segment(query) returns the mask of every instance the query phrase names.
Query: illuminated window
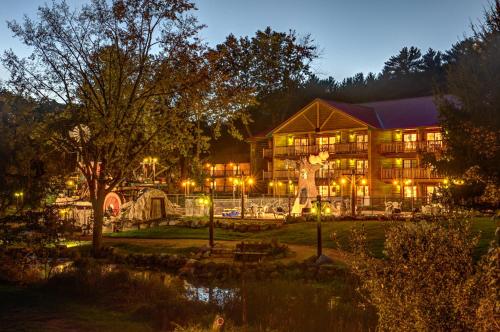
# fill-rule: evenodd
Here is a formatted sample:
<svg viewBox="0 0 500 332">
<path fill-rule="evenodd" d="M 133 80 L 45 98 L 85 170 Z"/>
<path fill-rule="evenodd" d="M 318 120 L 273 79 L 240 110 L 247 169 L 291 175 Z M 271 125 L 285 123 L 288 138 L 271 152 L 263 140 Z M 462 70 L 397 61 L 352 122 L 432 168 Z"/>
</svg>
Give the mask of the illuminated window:
<svg viewBox="0 0 500 332">
<path fill-rule="evenodd" d="M 417 186 L 405 186 L 404 189 L 404 197 L 407 198 L 416 198 L 417 196 Z"/>
<path fill-rule="evenodd" d="M 416 149 L 417 134 L 415 133 L 404 133 L 403 135 L 404 149 L 407 151 L 415 151 Z"/>
<path fill-rule="evenodd" d="M 426 134 L 426 140 L 429 141 L 441 141 L 442 139 L 442 133 L 440 132 L 430 132 Z"/>
<path fill-rule="evenodd" d="M 417 140 L 417 134 L 415 133 L 407 133 L 403 134 L 403 141 L 406 142 L 413 142 Z"/>
<path fill-rule="evenodd" d="M 308 139 L 306 138 L 296 138 L 294 139 L 295 151 L 296 151 L 300 153 L 307 153 Z"/>
<path fill-rule="evenodd" d="M 434 194 L 437 194 L 437 188 L 439 187 L 435 186 L 426 186 L 426 192 L 427 196 L 431 198 Z"/>
<path fill-rule="evenodd" d="M 361 185 L 362 186 L 357 186 L 356 191 L 358 197 L 364 197 L 369 196 L 369 188 L 366 184 L 365 186 Z"/>
<path fill-rule="evenodd" d="M 356 169 L 360 170 L 361 169 L 368 169 L 368 160 L 356 160 Z"/>
<path fill-rule="evenodd" d="M 427 146 L 429 149 L 429 151 L 438 150 L 442 147 L 442 133 L 440 132 L 430 132 L 426 134 Z"/>
<path fill-rule="evenodd" d="M 308 139 L 306 138 L 295 138 L 294 141 L 295 146 L 301 146 L 308 145 Z"/>
<path fill-rule="evenodd" d="M 368 141 L 368 135 L 366 134 L 362 135 L 357 135 L 356 140 L 357 142 L 361 143 L 365 142 L 366 144 Z"/>
<path fill-rule="evenodd" d="M 362 135 L 357 135 L 356 138 L 356 145 L 358 150 L 363 150 L 367 149 L 368 137 L 367 133 Z"/>
<path fill-rule="evenodd" d="M 403 168 L 416 168 L 417 166 L 417 160 L 415 159 L 406 159 L 404 160 L 403 161 Z"/>
</svg>

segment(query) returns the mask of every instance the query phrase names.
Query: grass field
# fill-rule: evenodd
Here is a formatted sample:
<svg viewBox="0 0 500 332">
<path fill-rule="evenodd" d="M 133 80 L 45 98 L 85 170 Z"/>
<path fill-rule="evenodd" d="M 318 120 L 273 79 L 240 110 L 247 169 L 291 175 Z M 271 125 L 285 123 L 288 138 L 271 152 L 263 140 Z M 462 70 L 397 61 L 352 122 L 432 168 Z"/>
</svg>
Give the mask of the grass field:
<svg viewBox="0 0 500 332">
<path fill-rule="evenodd" d="M 224 241 L 259 240 L 267 240 L 276 239 L 283 243 L 301 245 L 314 246 L 316 243 L 316 223 L 302 223 L 286 225 L 280 229 L 250 233 L 237 232 L 230 230 L 215 228 L 215 240 Z M 385 230 L 390 224 L 385 222 L 375 221 L 341 221 L 337 222 L 327 222 L 322 224 L 323 243 L 326 248 L 334 248 L 335 244 L 330 235 L 335 232 L 342 246 L 346 245 L 351 228 L 356 227 L 364 226 L 368 236 L 368 247 L 377 257 L 381 257 L 385 238 Z M 161 226 L 161 227 L 107 234 L 107 236 L 115 238 L 171 239 L 208 239 L 208 228 L 192 228 L 169 226 Z M 481 233 L 481 238 L 474 255 L 477 258 L 486 252 L 490 242 L 494 239 L 494 235 L 497 223 L 488 218 L 477 218 L 473 220 L 473 233 Z"/>
</svg>

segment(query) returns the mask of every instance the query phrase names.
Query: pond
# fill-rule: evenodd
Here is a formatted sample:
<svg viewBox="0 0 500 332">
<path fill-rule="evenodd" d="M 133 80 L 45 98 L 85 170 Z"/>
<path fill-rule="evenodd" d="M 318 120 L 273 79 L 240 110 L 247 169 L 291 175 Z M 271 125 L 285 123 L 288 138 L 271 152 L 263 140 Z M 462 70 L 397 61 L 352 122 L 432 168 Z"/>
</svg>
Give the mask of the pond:
<svg viewBox="0 0 500 332">
<path fill-rule="evenodd" d="M 377 321 L 376 314 L 372 307 L 364 305 L 355 289 L 355 285 L 343 277 L 325 283 L 309 282 L 301 280 L 242 280 L 235 282 L 220 284 L 211 284 L 181 280 L 177 277 L 164 273 L 148 271 L 135 271 L 131 273 L 136 277 L 148 279 L 158 278 L 166 284 L 183 282 L 185 290 L 185 296 L 193 301 L 201 301 L 215 306 L 223 318 L 231 321 L 238 326 L 248 326 L 250 331 L 366 331 L 375 330 Z"/>
</svg>

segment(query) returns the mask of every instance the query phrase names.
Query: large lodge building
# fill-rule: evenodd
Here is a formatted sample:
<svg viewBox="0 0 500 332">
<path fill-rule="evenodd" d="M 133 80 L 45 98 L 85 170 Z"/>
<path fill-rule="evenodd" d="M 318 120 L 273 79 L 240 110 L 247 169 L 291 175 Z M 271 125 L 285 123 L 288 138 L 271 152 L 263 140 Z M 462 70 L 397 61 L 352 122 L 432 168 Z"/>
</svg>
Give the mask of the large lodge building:
<svg viewBox="0 0 500 332">
<path fill-rule="evenodd" d="M 383 197 L 418 198 L 427 199 L 445 180 L 432 169 L 424 167 L 422 161 L 425 152 L 439 153 L 443 147 L 441 130 L 438 120 L 438 110 L 432 96 L 356 104 L 351 104 L 319 99 L 314 100 L 284 122 L 269 132 L 249 138 L 250 148 L 250 165 L 252 173 L 261 185 L 261 189 L 269 194 L 280 195 L 294 195 L 299 174 L 296 160 L 328 150 L 329 158 L 315 176 L 320 195 L 332 197 L 349 195 L 350 187 L 348 182 L 354 172 L 361 181 L 357 182 L 356 195 L 365 204 L 370 204 L 370 198 Z"/>
</svg>

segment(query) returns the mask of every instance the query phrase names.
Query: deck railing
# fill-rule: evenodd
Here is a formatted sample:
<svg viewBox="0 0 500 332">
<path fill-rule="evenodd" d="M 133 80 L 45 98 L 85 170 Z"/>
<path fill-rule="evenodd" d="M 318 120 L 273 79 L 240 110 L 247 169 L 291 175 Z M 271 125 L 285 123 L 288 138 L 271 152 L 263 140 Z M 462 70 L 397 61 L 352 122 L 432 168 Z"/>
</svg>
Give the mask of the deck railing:
<svg viewBox="0 0 500 332">
<path fill-rule="evenodd" d="M 263 158 L 272 158 L 273 154 L 273 152 L 272 148 L 264 148 L 263 151 Z"/>
<path fill-rule="evenodd" d="M 437 152 L 443 149 L 443 141 L 415 141 L 413 142 L 400 142 L 380 143 L 380 153 L 384 154 L 397 153 L 402 153 L 425 152 Z"/>
<path fill-rule="evenodd" d="M 273 175 L 273 171 L 263 171 L 263 179 L 281 179 L 279 180 L 287 179 L 296 180 L 299 176 L 299 170 L 276 170 Z M 335 179 L 344 176 L 352 174 L 352 169 L 320 169 L 316 174 L 316 179 Z M 365 169 L 355 169 L 355 175 L 366 175 L 368 171 L 365 167 Z"/>
<path fill-rule="evenodd" d="M 368 142 L 353 142 L 351 143 L 340 143 L 324 145 L 308 145 L 286 146 L 278 146 L 274 147 L 274 155 L 280 157 L 280 156 L 295 157 L 305 156 L 317 154 L 322 151 L 326 151 L 332 154 L 345 154 L 366 153 L 368 150 Z"/>
<path fill-rule="evenodd" d="M 381 179 L 384 180 L 412 179 L 436 179 L 443 178 L 436 171 L 428 168 L 381 168 Z"/>
</svg>

